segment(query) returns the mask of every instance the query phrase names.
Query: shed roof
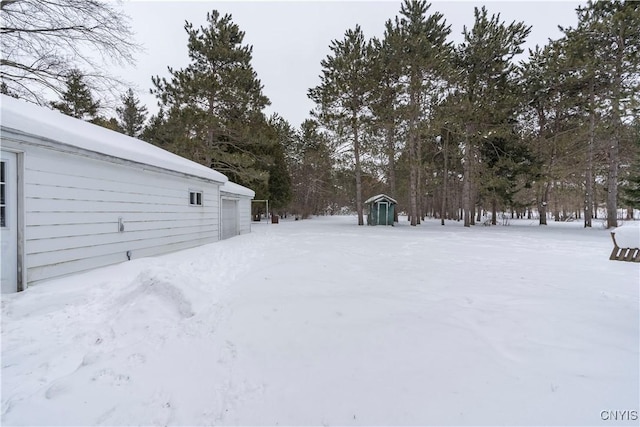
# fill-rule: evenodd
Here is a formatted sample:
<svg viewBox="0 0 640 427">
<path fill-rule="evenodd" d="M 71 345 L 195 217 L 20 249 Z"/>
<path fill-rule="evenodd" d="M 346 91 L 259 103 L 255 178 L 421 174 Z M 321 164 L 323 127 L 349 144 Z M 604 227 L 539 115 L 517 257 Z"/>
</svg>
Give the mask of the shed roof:
<svg viewBox="0 0 640 427">
<path fill-rule="evenodd" d="M 230 181 L 226 181 L 221 188 L 220 186 L 220 191 L 223 192 L 238 195 L 247 196 L 252 198 L 255 197 L 255 192 L 248 188 L 232 182 Z"/>
<path fill-rule="evenodd" d="M 3 94 L 0 99 L 0 124 L 2 128 L 11 129 L 26 134 L 51 140 L 58 143 L 126 160 L 179 172 L 213 181 L 224 183 L 228 180 L 226 176 L 219 172 L 140 140 L 60 113 L 37 105 L 15 99 Z"/>
<path fill-rule="evenodd" d="M 379 194 L 367 199 L 364 203 L 366 204 L 373 203 L 381 201 L 386 201 L 397 204 L 396 200 L 384 194 Z"/>
</svg>

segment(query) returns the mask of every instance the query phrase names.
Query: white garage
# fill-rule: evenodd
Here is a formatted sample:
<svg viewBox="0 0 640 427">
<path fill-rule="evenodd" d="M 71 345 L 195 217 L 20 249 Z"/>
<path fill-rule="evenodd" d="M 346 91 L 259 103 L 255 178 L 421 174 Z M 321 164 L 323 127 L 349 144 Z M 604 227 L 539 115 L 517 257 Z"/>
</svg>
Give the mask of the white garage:
<svg viewBox="0 0 640 427">
<path fill-rule="evenodd" d="M 0 137 L 1 168 L 0 172 L 2 249 L 2 292 L 15 292 L 42 281 L 132 259 L 175 251 L 217 241 L 221 238 L 250 231 L 250 215 L 244 208 L 245 199 L 249 204 L 254 192 L 231 182 L 223 174 L 139 140 L 47 109 L 2 95 Z M 228 220 L 222 221 L 222 200 L 233 200 L 236 204 L 234 215 L 229 204 L 225 203 Z"/>
</svg>

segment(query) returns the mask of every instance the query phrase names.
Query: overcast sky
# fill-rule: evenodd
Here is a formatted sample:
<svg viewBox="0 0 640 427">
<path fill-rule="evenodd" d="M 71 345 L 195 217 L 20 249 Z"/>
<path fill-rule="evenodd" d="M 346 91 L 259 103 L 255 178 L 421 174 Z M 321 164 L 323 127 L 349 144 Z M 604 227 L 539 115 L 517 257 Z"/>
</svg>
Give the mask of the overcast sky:
<svg viewBox="0 0 640 427">
<path fill-rule="evenodd" d="M 167 66 L 178 69 L 188 66 L 187 37 L 184 27 L 185 19 L 198 27 L 205 23 L 207 12 L 216 9 L 222 14 L 231 13 L 234 20 L 245 33 L 245 43 L 253 46 L 253 66 L 264 87 L 264 93 L 272 102 L 266 113 L 276 112 L 297 127 L 307 118 L 314 105 L 307 97 L 307 90 L 319 84 L 320 61 L 330 53 L 329 46 L 331 40 L 342 39 L 346 30 L 360 24 L 366 37 L 382 36 L 385 21 L 394 17 L 400 12 L 401 1 L 205 1 L 156 1 L 128 1 L 123 4 L 124 11 L 131 19 L 138 43 L 144 46 L 145 51 L 140 54 L 135 68 L 119 69 L 114 71 L 135 85 L 141 100 L 153 114 L 158 110 L 156 98 L 149 94 L 152 76 L 169 77 Z M 434 1 L 430 10 L 443 13 L 452 30 L 450 39 L 456 43 L 461 42 L 463 26 L 471 27 L 473 23 L 473 8 L 485 5 L 490 13 L 500 13 L 502 19 L 508 23 L 514 20 L 522 21 L 533 27 L 526 46 L 545 45 L 549 38 L 556 39 L 561 35 L 558 26 L 575 26 L 577 22 L 575 7 L 586 2 L 566 1 Z"/>
</svg>

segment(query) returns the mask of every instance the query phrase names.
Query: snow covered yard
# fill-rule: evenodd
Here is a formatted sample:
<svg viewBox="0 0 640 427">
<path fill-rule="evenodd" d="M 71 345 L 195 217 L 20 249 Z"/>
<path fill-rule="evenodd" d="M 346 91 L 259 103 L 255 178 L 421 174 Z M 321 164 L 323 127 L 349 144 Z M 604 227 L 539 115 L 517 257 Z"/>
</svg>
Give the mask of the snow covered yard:
<svg viewBox="0 0 640 427">
<path fill-rule="evenodd" d="M 541 228 L 532 221 L 517 221 L 508 226 L 463 228 L 461 224 L 430 221 L 418 227 L 356 227 L 354 217 L 332 217 L 272 224 L 253 224 L 253 234 L 156 258 L 141 259 L 32 287 L 22 294 L 2 296 L 2 425 L 463 425 L 638 425 L 628 412 L 624 421 L 602 420 L 639 408 L 639 264 L 607 260 L 613 245 L 608 231 L 598 228 L 584 230 L 579 223 L 553 223 Z"/>
</svg>

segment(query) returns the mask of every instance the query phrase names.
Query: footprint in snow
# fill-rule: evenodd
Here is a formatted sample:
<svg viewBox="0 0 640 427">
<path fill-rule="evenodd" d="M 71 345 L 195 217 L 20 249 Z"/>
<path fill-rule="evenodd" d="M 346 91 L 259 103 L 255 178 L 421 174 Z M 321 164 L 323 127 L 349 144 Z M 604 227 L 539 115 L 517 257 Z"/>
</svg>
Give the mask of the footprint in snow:
<svg viewBox="0 0 640 427">
<path fill-rule="evenodd" d="M 94 374 L 94 375 L 91 379 L 92 381 L 105 383 L 116 386 L 121 386 L 129 383 L 130 379 L 129 375 L 121 374 L 115 374 L 112 370 L 108 369 L 103 369 Z"/>
<path fill-rule="evenodd" d="M 90 352 L 85 354 L 79 367 L 77 368 L 79 369 L 82 367 L 91 365 L 95 363 L 100 360 L 101 356 L 101 353 L 97 352 Z"/>
<path fill-rule="evenodd" d="M 127 357 L 127 361 L 128 361 L 130 365 L 134 365 L 143 364 L 146 362 L 146 357 L 144 354 L 138 353 L 133 353 Z"/>
<path fill-rule="evenodd" d="M 61 382 L 54 382 L 45 392 L 45 398 L 50 400 L 55 398 L 67 392 L 68 391 L 68 387 L 64 384 Z"/>
</svg>

